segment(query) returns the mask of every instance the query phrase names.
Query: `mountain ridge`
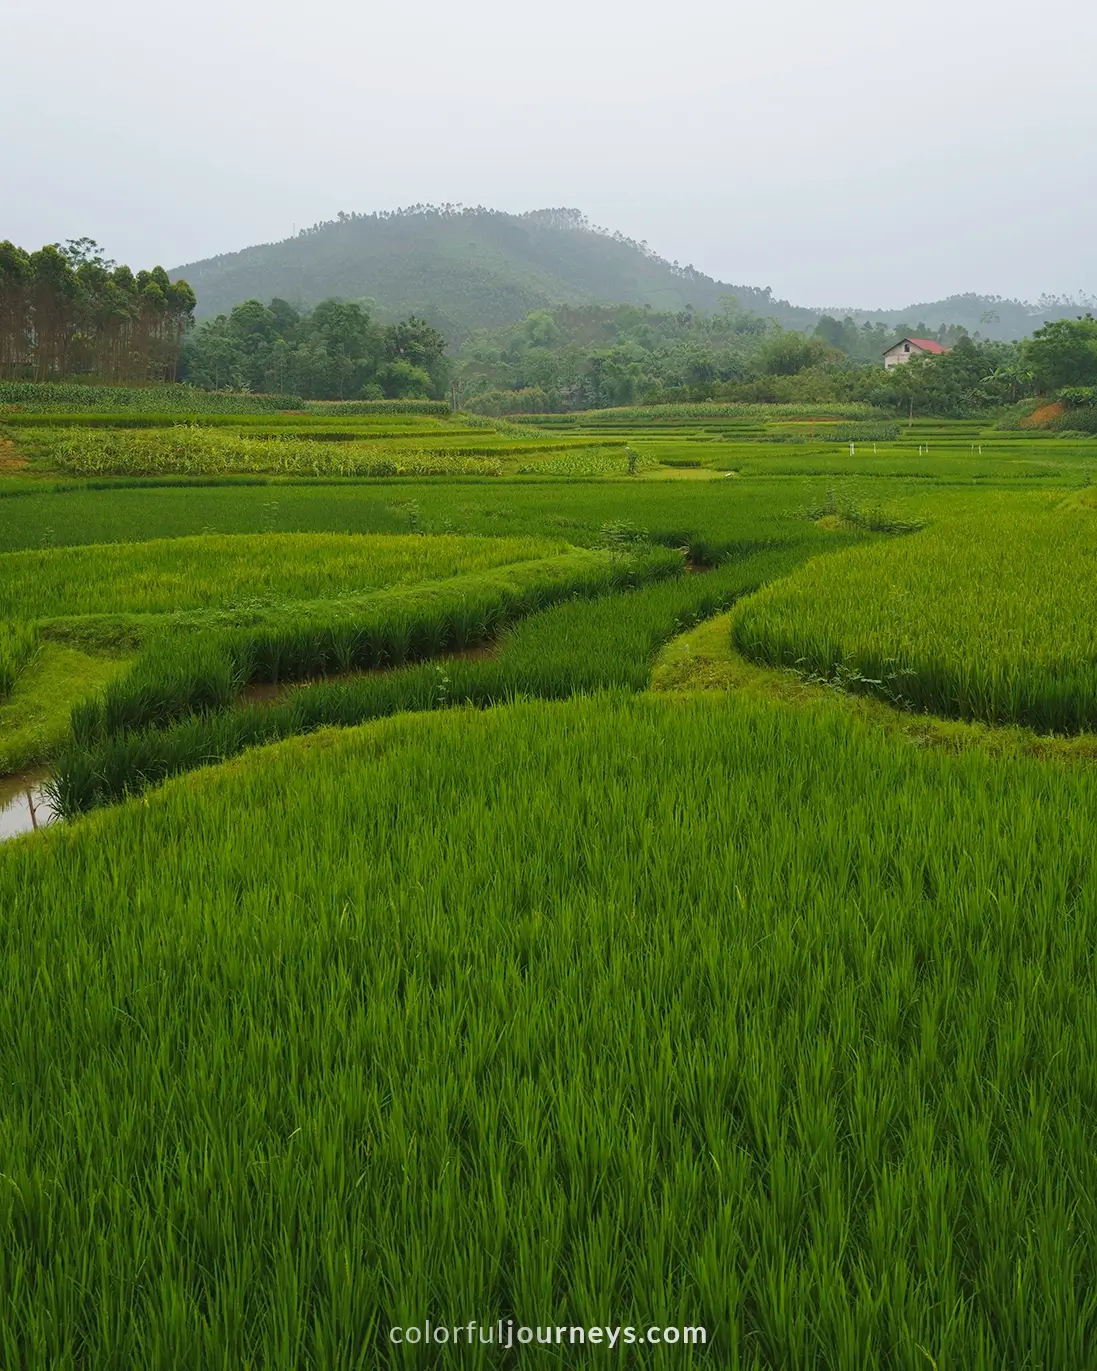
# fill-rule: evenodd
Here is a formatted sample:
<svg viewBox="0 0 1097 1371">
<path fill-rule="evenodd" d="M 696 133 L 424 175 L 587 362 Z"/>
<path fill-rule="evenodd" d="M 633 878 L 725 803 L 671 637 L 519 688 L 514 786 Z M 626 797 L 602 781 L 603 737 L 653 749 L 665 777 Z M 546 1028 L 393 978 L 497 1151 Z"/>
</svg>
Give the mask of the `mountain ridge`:
<svg viewBox="0 0 1097 1371">
<path fill-rule="evenodd" d="M 1019 338 L 1048 319 L 1062 317 L 1096 302 L 1044 297 L 1037 304 L 971 293 L 893 310 L 804 307 L 774 297 L 771 289 L 725 283 L 689 265 L 667 261 L 645 243 L 596 226 L 579 210 L 563 207 L 514 214 L 482 207 L 418 205 L 370 214 L 345 213 L 286 238 L 181 265 L 168 272 L 171 279 L 185 278 L 197 293 L 199 318 L 213 317 L 245 299 L 280 297 L 306 309 L 329 297 L 364 300 L 383 320 L 422 316 L 458 347 L 472 332 L 508 326 L 536 309 L 585 304 L 631 304 L 659 311 L 717 313 L 730 296 L 746 309 L 791 328 L 810 330 L 824 314 L 897 326 L 958 324 L 992 338 Z"/>
</svg>

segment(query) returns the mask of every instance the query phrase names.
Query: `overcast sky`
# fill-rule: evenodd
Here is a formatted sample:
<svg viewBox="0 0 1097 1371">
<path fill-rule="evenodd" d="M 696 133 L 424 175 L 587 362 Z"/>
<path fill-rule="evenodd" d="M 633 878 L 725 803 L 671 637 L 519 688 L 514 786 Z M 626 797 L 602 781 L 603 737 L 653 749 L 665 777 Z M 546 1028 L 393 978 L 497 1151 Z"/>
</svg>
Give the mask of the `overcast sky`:
<svg viewBox="0 0 1097 1371">
<path fill-rule="evenodd" d="M 403 4 L 370 0 L 194 0 L 164 9 L 130 0 L 54 0 L 48 10 L 8 7 L 0 97 L 0 235 L 30 247 L 87 233 L 131 266 L 177 264 L 279 237 L 338 212 L 447 201 L 515 210 L 566 204 L 732 284 L 767 285 L 798 304 L 894 307 L 966 290 L 1034 298 L 1043 292 L 1097 292 L 1097 6 L 1090 0 L 736 0 L 676 0 L 557 0 L 540 6 L 497 0 Z"/>
</svg>

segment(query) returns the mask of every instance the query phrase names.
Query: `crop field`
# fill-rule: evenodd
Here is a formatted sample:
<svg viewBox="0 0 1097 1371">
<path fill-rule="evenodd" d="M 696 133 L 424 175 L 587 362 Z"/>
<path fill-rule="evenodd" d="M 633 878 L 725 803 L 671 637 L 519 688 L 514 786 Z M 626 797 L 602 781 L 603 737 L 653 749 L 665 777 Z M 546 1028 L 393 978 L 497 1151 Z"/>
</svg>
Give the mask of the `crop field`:
<svg viewBox="0 0 1097 1371">
<path fill-rule="evenodd" d="M 755 660 L 795 667 L 919 710 L 995 723 L 1018 723 L 1047 731 L 1068 733 L 1097 728 L 1097 524 L 1090 509 L 1075 506 L 1046 511 L 1013 509 L 990 498 L 978 517 L 944 519 L 918 536 L 887 548 L 858 548 L 813 565 L 757 595 L 739 609 L 734 626 L 735 645 Z"/>
<path fill-rule="evenodd" d="M 0 591 L 0 618 L 28 621 L 97 614 L 168 614 L 183 611 L 277 604 L 281 601 L 335 599 L 420 580 L 437 580 L 563 552 L 569 546 L 560 539 L 462 537 L 442 534 L 429 540 L 408 535 L 270 534 L 235 536 L 213 535 L 20 552 L 7 556 Z"/>
<path fill-rule="evenodd" d="M 1096 440 L 1057 431 L 889 418 L 857 406 L 676 406 L 492 422 L 430 406 L 214 396 L 207 412 L 168 386 L 122 401 L 107 387 L 0 388 L 0 438 L 17 457 L 0 484 L 0 833 L 15 804 L 60 817 L 0 846 L 0 1366 L 39 1371 L 344 1371 L 621 1365 L 784 1371 L 1097 1371 L 1097 1158 L 1092 1143 L 1097 1047 L 1097 628 Z M 452 1336 L 469 1322 L 564 1331 L 506 1349 Z M 572 1329 L 634 1327 L 638 1342 L 578 1348 Z M 704 1345 L 652 1346 L 653 1327 L 705 1330 Z M 395 1342 L 389 1331 L 429 1322 L 448 1339 Z"/>
</svg>

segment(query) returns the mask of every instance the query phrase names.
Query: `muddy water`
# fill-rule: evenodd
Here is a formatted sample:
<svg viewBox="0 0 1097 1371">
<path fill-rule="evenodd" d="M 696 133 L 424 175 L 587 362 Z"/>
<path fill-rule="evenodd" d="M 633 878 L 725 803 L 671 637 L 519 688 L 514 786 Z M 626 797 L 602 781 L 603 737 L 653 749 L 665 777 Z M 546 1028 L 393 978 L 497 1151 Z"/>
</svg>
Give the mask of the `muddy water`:
<svg viewBox="0 0 1097 1371">
<path fill-rule="evenodd" d="M 43 828 L 56 819 L 55 812 L 46 797 L 43 788 L 48 777 L 48 772 L 42 770 L 11 777 L 0 777 L 0 841 Z"/>
</svg>

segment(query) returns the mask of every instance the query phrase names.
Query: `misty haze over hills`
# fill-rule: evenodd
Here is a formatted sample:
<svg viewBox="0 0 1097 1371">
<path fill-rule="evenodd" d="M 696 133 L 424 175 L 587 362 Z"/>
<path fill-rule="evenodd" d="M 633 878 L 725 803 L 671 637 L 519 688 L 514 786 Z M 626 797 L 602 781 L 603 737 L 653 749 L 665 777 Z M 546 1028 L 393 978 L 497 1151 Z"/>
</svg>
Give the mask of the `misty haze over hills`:
<svg viewBox="0 0 1097 1371">
<path fill-rule="evenodd" d="M 281 297 L 302 308 L 331 297 L 365 300 L 382 319 L 419 315 L 440 330 L 454 347 L 471 333 L 515 323 L 533 310 L 566 304 L 632 304 L 662 311 L 718 312 L 730 296 L 745 308 L 794 329 L 809 330 L 823 313 L 899 327 L 961 325 L 980 336 L 1005 340 L 1023 337 L 1049 319 L 1069 317 L 1094 304 L 1094 300 L 1044 297 L 1034 304 L 967 293 L 889 310 L 853 306 L 807 307 L 774 298 L 770 288 L 720 282 L 691 266 L 666 261 L 645 244 L 597 227 L 576 209 L 560 208 L 513 214 L 478 207 L 420 206 L 370 215 L 345 214 L 276 243 L 258 245 L 174 268 L 169 275 L 186 278 L 197 293 L 199 318 L 226 312 L 243 299 Z"/>
</svg>

